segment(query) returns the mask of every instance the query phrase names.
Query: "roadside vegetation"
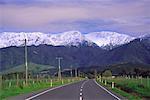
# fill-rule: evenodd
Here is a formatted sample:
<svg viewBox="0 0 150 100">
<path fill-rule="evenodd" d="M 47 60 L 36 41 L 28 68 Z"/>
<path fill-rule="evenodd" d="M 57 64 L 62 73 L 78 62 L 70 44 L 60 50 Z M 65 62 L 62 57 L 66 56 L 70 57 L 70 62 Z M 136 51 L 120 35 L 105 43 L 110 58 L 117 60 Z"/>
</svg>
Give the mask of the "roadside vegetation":
<svg viewBox="0 0 150 100">
<path fill-rule="evenodd" d="M 115 77 L 111 76 L 113 77 L 101 77 L 97 79 L 98 83 L 99 83 L 104 86 L 121 95 L 125 97 L 130 100 L 134 100 L 137 99 L 135 100 L 146 99 L 150 99 L 150 80 L 147 76 L 147 78 L 138 77 L 134 78 L 136 77 L 128 77 L 130 76 L 126 77 L 128 76 L 124 77 Z M 114 87 L 112 87 L 113 81 L 114 83 Z"/>
<path fill-rule="evenodd" d="M 10 69 L 4 71 L 0 73 L 0 100 L 4 100 L 8 98 L 11 98 L 12 96 L 16 96 L 21 94 L 30 93 L 43 90 L 48 88 L 52 88 L 58 86 L 64 85 L 75 82 L 82 80 L 82 74 L 80 73 L 75 74 L 75 69 L 72 69 L 72 76 L 71 78 L 70 72 L 71 72 L 70 70 L 66 71 L 62 71 L 62 77 L 60 78 L 57 77 L 57 70 L 55 67 L 47 65 L 43 65 L 31 63 L 28 63 L 28 79 L 26 83 L 25 75 L 25 71 L 24 64 L 22 65 L 17 66 Z"/>
<path fill-rule="evenodd" d="M 9 97 L 18 95 L 26 93 L 29 93 L 34 91 L 46 89 L 50 87 L 54 87 L 67 84 L 81 80 L 81 78 L 74 78 L 76 77 L 72 78 L 68 77 L 69 78 L 65 77 L 67 78 L 62 78 L 61 80 L 55 77 L 53 78 L 35 78 L 37 79 L 33 78 L 28 80 L 28 84 L 25 84 L 25 80 L 23 79 L 19 79 L 5 80 L 1 81 L 1 85 L 0 100 L 4 100 L 8 98 Z"/>
</svg>

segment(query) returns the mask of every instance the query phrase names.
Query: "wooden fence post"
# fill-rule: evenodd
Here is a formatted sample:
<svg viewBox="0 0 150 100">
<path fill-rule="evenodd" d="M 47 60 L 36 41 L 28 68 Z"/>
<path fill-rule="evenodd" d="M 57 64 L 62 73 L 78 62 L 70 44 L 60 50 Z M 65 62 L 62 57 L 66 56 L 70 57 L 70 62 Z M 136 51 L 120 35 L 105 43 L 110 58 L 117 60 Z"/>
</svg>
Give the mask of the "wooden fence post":
<svg viewBox="0 0 150 100">
<path fill-rule="evenodd" d="M 132 74 L 132 79 L 134 79 L 134 76 Z"/>
<path fill-rule="evenodd" d="M 19 83 L 19 77 L 18 73 L 16 74 L 17 84 L 16 84 L 18 87 Z"/>
<path fill-rule="evenodd" d="M 33 86 L 35 82 L 34 83 L 34 78 L 32 81 Z"/>
<path fill-rule="evenodd" d="M 2 75 L 0 75 L 0 90 L 2 90 Z"/>
<path fill-rule="evenodd" d="M 105 79 L 105 85 L 107 85 L 107 81 Z"/>
<path fill-rule="evenodd" d="M 102 80 L 100 76 L 100 78 L 100 83 Z"/>
<path fill-rule="evenodd" d="M 53 82 L 51 78 L 51 88 L 53 86 Z"/>
<path fill-rule="evenodd" d="M 36 77 L 36 81 L 38 82 L 38 74 Z"/>
<path fill-rule="evenodd" d="M 28 78 L 28 84 L 32 83 L 31 82 L 31 75 L 29 73 Z"/>
<path fill-rule="evenodd" d="M 50 82 L 50 74 L 48 77 L 48 82 Z"/>
<path fill-rule="evenodd" d="M 12 85 L 11 81 L 10 80 L 9 83 L 9 89 Z"/>
<path fill-rule="evenodd" d="M 147 86 L 148 88 L 150 83 L 149 82 L 149 76 L 147 76 Z"/>
<path fill-rule="evenodd" d="M 143 83 L 142 80 L 142 76 L 140 77 L 141 79 L 141 85 Z"/>
<path fill-rule="evenodd" d="M 62 84 L 64 84 L 63 78 L 62 80 Z"/>
<path fill-rule="evenodd" d="M 114 88 L 114 82 L 112 82 L 112 88 Z"/>
<path fill-rule="evenodd" d="M 27 85 L 26 84 L 24 80 L 23 82 L 23 86 Z"/>
</svg>

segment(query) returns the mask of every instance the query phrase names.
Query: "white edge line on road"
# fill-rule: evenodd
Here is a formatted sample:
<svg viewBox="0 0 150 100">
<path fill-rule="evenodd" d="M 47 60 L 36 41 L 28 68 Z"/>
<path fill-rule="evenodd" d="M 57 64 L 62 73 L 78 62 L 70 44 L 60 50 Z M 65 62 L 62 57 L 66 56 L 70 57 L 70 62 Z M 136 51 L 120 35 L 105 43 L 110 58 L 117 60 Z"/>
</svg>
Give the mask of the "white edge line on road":
<svg viewBox="0 0 150 100">
<path fill-rule="evenodd" d="M 95 83 L 104 90 L 108 93 L 114 97 L 119 100 L 122 100 L 120 98 L 112 93 L 102 86 L 95 81 L 97 80 L 94 80 Z"/>
<path fill-rule="evenodd" d="M 65 85 L 55 87 L 44 91 L 35 95 L 25 99 L 26 100 L 30 100 L 34 98 L 44 94 L 48 92 L 62 87 L 72 84 L 73 84 L 75 83 L 70 83 Z M 81 82 L 80 80 L 79 82 Z M 76 83 L 78 82 L 74 82 Z"/>
</svg>

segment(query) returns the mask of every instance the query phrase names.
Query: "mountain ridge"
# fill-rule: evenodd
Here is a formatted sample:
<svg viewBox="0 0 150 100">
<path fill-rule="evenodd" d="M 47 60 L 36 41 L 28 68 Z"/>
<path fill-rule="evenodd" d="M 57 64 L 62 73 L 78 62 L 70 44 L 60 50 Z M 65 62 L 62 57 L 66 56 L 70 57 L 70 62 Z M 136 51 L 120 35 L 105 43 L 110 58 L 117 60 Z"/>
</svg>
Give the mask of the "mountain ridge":
<svg viewBox="0 0 150 100">
<path fill-rule="evenodd" d="M 107 49 L 109 47 L 111 49 L 115 47 L 119 46 L 123 44 L 129 43 L 131 41 L 135 39 L 135 37 L 132 37 L 128 35 L 122 34 L 120 34 L 116 32 L 104 31 L 100 31 L 102 32 L 93 32 L 86 35 L 87 38 L 92 41 L 93 39 L 93 42 L 97 44 L 99 46 Z"/>
<path fill-rule="evenodd" d="M 34 45 L 36 46 L 41 44 L 45 44 L 49 45 L 58 46 L 64 45 L 65 46 L 79 46 L 83 44 L 85 44 L 89 46 L 98 46 L 103 48 L 106 49 L 106 47 L 110 47 L 112 49 L 113 47 L 127 43 L 134 39 L 135 38 L 127 35 L 121 34 L 114 32 L 103 31 L 101 32 L 93 32 L 86 34 L 82 34 L 81 32 L 77 31 L 67 31 L 69 32 L 65 32 L 56 34 L 47 34 L 40 32 L 28 32 L 30 33 L 22 32 L 18 33 L 12 32 L 3 32 L 0 37 L 0 43 L 1 41 L 0 48 L 2 48 L 12 46 L 23 46 L 25 37 L 27 37 L 28 40 L 27 43 L 28 46 Z M 100 36 L 98 37 L 96 37 L 95 34 L 95 33 Z M 101 41 L 101 44 L 97 43 L 97 42 Z M 94 38 L 90 38 L 90 37 L 95 36 Z M 119 41 L 122 40 L 124 41 Z"/>
<path fill-rule="evenodd" d="M 150 66 L 150 43 L 149 39 L 145 38 L 147 39 L 136 39 L 128 43 L 117 47 L 110 50 L 106 50 L 96 46 L 86 46 L 82 45 L 78 47 L 76 46 L 68 46 L 70 47 L 64 46 L 60 46 L 44 45 L 42 44 L 38 46 L 28 46 L 28 62 L 39 64 L 46 65 L 58 66 L 58 61 L 57 63 L 56 57 L 63 57 L 63 59 L 61 65 L 64 68 L 70 68 L 71 65 L 76 67 L 80 67 L 97 66 L 104 66 L 102 67 L 109 66 L 124 63 L 133 63 L 138 64 L 138 63 Z M 20 65 L 24 63 L 24 47 L 8 47 L 6 48 L 1 48 L 0 51 L 1 57 L 0 62 L 2 70 L 8 69 L 18 65 Z"/>
</svg>

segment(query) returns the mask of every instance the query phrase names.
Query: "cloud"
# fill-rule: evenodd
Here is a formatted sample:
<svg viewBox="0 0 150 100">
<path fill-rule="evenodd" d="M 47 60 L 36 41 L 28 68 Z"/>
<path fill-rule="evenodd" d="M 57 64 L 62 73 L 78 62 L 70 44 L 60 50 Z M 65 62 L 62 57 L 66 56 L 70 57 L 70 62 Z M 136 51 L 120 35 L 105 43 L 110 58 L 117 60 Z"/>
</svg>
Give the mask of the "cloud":
<svg viewBox="0 0 150 100">
<path fill-rule="evenodd" d="M 22 24 L 29 25 L 42 24 L 44 23 L 57 21 L 62 20 L 76 20 L 88 17 L 86 13 L 86 10 L 82 9 L 83 8 L 67 7 L 32 7 L 32 6 L 25 8 L 27 7 L 17 6 L 4 6 L 2 7 L 3 11 L 3 15 L 2 16 L 5 22 L 10 24 L 12 22 L 16 22 Z"/>
<path fill-rule="evenodd" d="M 8 31 L 41 31 L 50 32 L 65 31 L 73 29 L 78 30 L 80 30 L 86 32 L 92 31 L 109 30 L 116 31 L 133 35 L 145 33 L 150 33 L 150 27 L 149 20 L 150 16 L 149 9 L 150 9 L 149 5 L 150 1 L 148 0 L 135 0 L 137 1 L 127 0 L 123 1 L 123 0 L 72 0 L 32 0 L 28 1 L 22 0 L 2 0 L 4 1 L 0 1 L 1 17 L 1 30 Z"/>
</svg>

